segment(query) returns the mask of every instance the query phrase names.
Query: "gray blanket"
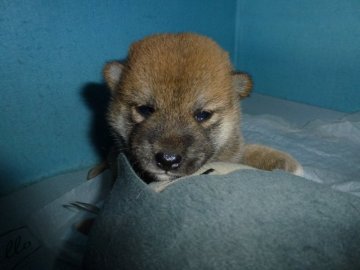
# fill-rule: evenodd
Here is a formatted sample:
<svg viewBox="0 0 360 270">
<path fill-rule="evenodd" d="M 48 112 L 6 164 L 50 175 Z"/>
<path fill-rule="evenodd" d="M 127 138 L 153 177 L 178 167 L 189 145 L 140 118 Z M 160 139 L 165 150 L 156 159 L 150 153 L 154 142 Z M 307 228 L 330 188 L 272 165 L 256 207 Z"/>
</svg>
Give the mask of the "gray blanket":
<svg viewBox="0 0 360 270">
<path fill-rule="evenodd" d="M 220 176 L 203 175 L 186 178 L 169 186 L 159 194 L 155 192 L 135 175 L 124 156 L 119 156 L 119 176 L 113 190 L 92 230 L 84 263 L 85 269 L 152 269 L 156 270 L 183 269 L 249 269 L 253 270 L 258 269 L 325 269 L 360 269 L 360 198 L 351 194 L 335 191 L 326 186 L 282 172 L 268 172 L 253 170 L 243 170 Z"/>
</svg>

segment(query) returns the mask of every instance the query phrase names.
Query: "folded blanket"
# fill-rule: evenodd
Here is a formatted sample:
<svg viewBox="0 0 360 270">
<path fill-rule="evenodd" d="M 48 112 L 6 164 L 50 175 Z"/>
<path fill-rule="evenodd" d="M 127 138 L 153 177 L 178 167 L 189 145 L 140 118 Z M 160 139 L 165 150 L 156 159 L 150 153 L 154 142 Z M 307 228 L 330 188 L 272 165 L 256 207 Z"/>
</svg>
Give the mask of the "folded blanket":
<svg viewBox="0 0 360 270">
<path fill-rule="evenodd" d="M 242 170 L 223 175 L 201 175 L 184 178 L 166 187 L 160 192 L 156 192 L 137 177 L 124 156 L 119 156 L 119 176 L 112 192 L 95 224 L 90 236 L 88 249 L 83 262 L 85 269 L 167 269 L 252 269 L 287 269 L 360 269 L 360 198 L 351 194 L 333 190 L 329 187 L 283 172 L 268 172 L 256 170 Z"/>
</svg>

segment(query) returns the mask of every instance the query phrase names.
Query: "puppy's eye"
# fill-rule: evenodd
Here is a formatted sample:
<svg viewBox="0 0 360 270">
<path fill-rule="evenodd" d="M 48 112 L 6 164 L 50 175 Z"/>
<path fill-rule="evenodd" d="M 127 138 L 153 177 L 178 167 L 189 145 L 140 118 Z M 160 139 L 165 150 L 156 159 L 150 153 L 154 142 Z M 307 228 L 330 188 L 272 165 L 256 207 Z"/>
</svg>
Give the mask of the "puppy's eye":
<svg viewBox="0 0 360 270">
<path fill-rule="evenodd" d="M 154 113 L 154 111 L 155 111 L 153 107 L 145 105 L 140 106 L 136 107 L 137 112 L 142 116 L 145 118 L 149 117 L 150 115 Z"/>
<path fill-rule="evenodd" d="M 199 122 L 203 122 L 207 120 L 212 116 L 212 112 L 206 111 L 200 111 L 196 112 L 194 116 L 195 120 Z"/>
</svg>

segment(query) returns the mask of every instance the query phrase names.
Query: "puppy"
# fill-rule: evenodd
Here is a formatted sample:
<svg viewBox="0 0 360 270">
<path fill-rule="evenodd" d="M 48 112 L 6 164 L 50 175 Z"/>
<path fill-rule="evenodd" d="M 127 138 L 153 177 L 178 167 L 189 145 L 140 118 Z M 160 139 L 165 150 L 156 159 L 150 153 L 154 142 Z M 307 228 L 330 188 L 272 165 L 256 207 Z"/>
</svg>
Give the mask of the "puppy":
<svg viewBox="0 0 360 270">
<path fill-rule="evenodd" d="M 112 99 L 108 112 L 108 120 L 120 149 L 124 151 L 133 165 L 143 178 L 148 181 L 168 181 L 191 174 L 207 163 L 217 161 L 241 163 L 265 170 L 281 169 L 296 174 L 301 174 L 302 167 L 296 160 L 286 153 L 260 145 L 245 145 L 241 130 L 241 116 L 239 100 L 247 96 L 252 88 L 252 81 L 246 73 L 234 72 L 227 53 L 209 38 L 192 33 L 181 33 L 179 34 L 165 34 L 153 35 L 135 43 L 130 48 L 128 57 L 123 64 L 114 61 L 106 64 L 103 72 L 106 82 L 112 93 Z"/>
</svg>

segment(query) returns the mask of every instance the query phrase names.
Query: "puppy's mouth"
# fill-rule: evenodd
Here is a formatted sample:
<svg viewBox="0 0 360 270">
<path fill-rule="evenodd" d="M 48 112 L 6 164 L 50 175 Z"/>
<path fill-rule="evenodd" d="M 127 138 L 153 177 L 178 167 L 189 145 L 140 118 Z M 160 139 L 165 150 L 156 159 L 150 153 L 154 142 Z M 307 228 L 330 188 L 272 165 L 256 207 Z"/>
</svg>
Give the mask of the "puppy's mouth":
<svg viewBox="0 0 360 270">
<path fill-rule="evenodd" d="M 198 170 L 199 168 L 205 164 L 207 160 L 205 159 L 199 159 L 195 158 L 193 159 L 188 159 L 175 168 L 168 170 L 167 170 L 161 167 L 163 166 L 159 166 L 153 161 L 152 161 L 148 163 L 144 166 L 142 167 L 145 172 L 151 177 L 153 181 L 171 181 L 181 177 L 187 176 L 192 174 Z"/>
<path fill-rule="evenodd" d="M 153 177 L 154 181 L 171 181 L 181 177 L 185 176 L 185 174 L 176 173 L 169 171 L 147 171 L 147 173 L 151 175 Z"/>
</svg>

